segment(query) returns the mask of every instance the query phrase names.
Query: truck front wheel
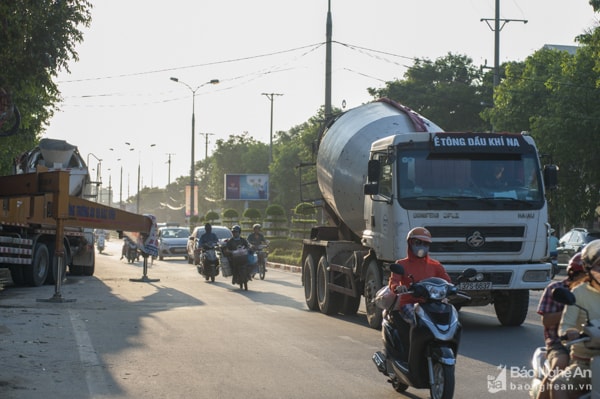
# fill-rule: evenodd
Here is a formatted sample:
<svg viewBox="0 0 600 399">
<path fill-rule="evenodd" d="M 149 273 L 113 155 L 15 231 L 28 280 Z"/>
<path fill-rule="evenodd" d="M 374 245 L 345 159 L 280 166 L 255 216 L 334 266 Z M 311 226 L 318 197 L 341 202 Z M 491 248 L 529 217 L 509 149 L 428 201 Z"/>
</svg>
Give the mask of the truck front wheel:
<svg viewBox="0 0 600 399">
<path fill-rule="evenodd" d="M 50 258 L 48 249 L 46 244 L 38 242 L 34 248 L 34 252 L 31 264 L 23 266 L 23 274 L 26 284 L 33 286 L 40 286 L 44 284 L 48 274 L 50 266 Z"/>
<path fill-rule="evenodd" d="M 317 299 L 316 278 L 316 266 L 312 255 L 308 255 L 304 261 L 303 272 L 303 283 L 304 287 L 305 299 L 307 306 L 310 310 L 318 310 L 319 307 Z"/>
<path fill-rule="evenodd" d="M 380 329 L 382 322 L 382 310 L 377 307 L 374 301 L 377 292 L 382 286 L 382 275 L 380 269 L 375 260 L 371 260 L 368 266 L 365 279 L 364 288 L 365 305 L 367 316 L 367 320 L 370 327 L 376 329 Z"/>
<path fill-rule="evenodd" d="M 494 296 L 494 306 L 497 318 L 503 326 L 520 326 L 524 321 L 527 314 L 529 303 L 529 290 L 512 290 L 510 291 L 506 291 L 496 292 Z"/>
</svg>

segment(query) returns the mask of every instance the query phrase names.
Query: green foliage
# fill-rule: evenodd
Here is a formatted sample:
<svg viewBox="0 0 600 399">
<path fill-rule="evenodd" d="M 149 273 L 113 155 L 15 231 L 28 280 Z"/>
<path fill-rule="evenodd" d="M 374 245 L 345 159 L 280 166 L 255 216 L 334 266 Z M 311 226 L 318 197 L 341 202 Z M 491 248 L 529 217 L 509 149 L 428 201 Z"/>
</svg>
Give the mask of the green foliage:
<svg viewBox="0 0 600 399">
<path fill-rule="evenodd" d="M 305 216 L 314 215 L 317 213 L 317 209 L 314 205 L 310 203 L 309 203 L 304 202 L 300 203 L 295 207 L 294 212 L 296 215 L 300 215 Z"/>
<path fill-rule="evenodd" d="M 301 262 L 302 242 L 297 240 L 290 240 L 286 238 L 279 238 L 269 240 L 269 253 L 268 260 L 271 262 L 300 266 Z"/>
<path fill-rule="evenodd" d="M 247 208 L 243 213 L 243 217 L 253 221 L 259 221 L 261 218 L 261 213 L 258 209 L 254 208 Z"/>
<path fill-rule="evenodd" d="M 213 211 L 208 211 L 205 216 L 205 220 L 211 223 L 219 219 L 219 215 L 217 212 Z"/>
<path fill-rule="evenodd" d="M 239 218 L 239 214 L 237 210 L 230 208 L 229 208 L 223 211 L 223 217 L 226 219 L 234 220 Z"/>
<path fill-rule="evenodd" d="M 447 131 L 484 131 L 488 129 L 479 116 L 486 103 L 490 103 L 491 99 L 489 90 L 483 90 L 482 84 L 484 75 L 479 68 L 474 65 L 472 59 L 464 55 L 456 55 L 449 53 L 445 56 L 433 61 L 425 59 L 417 59 L 412 67 L 408 68 L 404 76 L 404 80 L 398 80 L 386 83 L 386 87 L 378 89 L 368 88 L 369 93 L 376 98 L 386 97 L 403 104 L 422 114 Z"/>
<path fill-rule="evenodd" d="M 277 204 L 272 204 L 267 207 L 265 212 L 267 216 L 274 217 L 280 216 L 283 217 L 286 215 L 284 208 L 281 205 Z"/>
<path fill-rule="evenodd" d="M 549 195 L 550 218 L 553 225 L 561 225 L 566 228 L 583 224 L 590 228 L 593 223 L 596 209 L 600 201 L 600 171 L 597 155 L 600 151 L 599 129 L 600 111 L 596 105 L 600 102 L 600 91 L 597 86 L 600 76 L 599 61 L 596 50 L 600 44 L 600 31 L 596 30 L 593 34 L 580 37 L 584 43 L 574 55 L 555 50 L 539 50 L 527 58 L 524 63 L 513 63 L 506 68 L 506 78 L 496 90 L 496 107 L 483 114 L 500 130 L 527 130 L 535 139 L 541 153 L 550 155 L 544 162 L 552 161 L 559 166 L 559 189 Z"/>
<path fill-rule="evenodd" d="M 265 174 L 269 172 L 268 162 L 269 160 L 269 146 L 263 143 L 257 141 L 246 133 L 239 135 L 230 135 L 228 140 L 219 139 L 216 143 L 216 148 L 211 157 L 207 160 L 207 164 L 199 166 L 202 171 L 205 167 L 208 172 L 206 180 L 206 196 L 214 201 L 218 201 L 224 206 L 233 206 L 239 202 L 239 200 L 224 201 L 224 175 L 229 174 L 245 174 L 250 173 L 261 174 Z"/>
<path fill-rule="evenodd" d="M 63 1 L 45 0 L 33 1 L 16 0 L 0 2 L 1 27 L 0 32 L 0 88 L 4 88 L 11 96 L 21 113 L 21 127 L 17 135 L 3 139 L 2 147 L 0 151 L 0 175 L 12 173 L 12 161 L 15 156 L 34 147 L 60 100 L 60 94 L 53 80 L 60 69 L 68 70 L 68 61 L 77 60 L 78 56 L 74 49 L 76 44 L 83 40 L 82 32 L 78 28 L 88 26 L 91 19 L 90 13 L 92 6 L 90 2 L 85 0 L 68 0 Z"/>
</svg>

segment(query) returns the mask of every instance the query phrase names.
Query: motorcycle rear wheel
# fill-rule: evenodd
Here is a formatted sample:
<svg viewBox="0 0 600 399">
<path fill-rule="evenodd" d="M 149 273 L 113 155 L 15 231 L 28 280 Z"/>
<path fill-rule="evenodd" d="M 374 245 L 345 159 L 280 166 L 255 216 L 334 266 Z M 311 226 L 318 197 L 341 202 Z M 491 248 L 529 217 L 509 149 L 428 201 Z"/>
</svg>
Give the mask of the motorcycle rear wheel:
<svg viewBox="0 0 600 399">
<path fill-rule="evenodd" d="M 438 362 L 433 362 L 433 370 L 434 384 L 430 388 L 430 393 L 431 399 L 452 399 L 453 397 L 455 386 L 455 369 L 453 365 L 446 365 Z"/>
</svg>

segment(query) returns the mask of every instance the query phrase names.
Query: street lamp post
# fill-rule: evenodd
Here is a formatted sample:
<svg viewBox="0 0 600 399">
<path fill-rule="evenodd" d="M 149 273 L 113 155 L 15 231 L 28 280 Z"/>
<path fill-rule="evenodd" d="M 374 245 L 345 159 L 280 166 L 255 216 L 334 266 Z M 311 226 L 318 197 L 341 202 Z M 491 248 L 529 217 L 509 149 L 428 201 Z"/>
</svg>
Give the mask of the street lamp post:
<svg viewBox="0 0 600 399">
<path fill-rule="evenodd" d="M 195 95 L 197 90 L 202 87 L 208 84 L 219 84 L 219 79 L 213 79 L 198 86 L 194 90 L 191 86 L 175 77 L 172 77 L 169 79 L 175 82 L 180 83 L 187 87 L 192 93 L 192 116 L 191 139 L 191 155 L 190 178 L 190 227 L 192 218 L 195 212 L 194 196 L 195 192 L 195 146 Z"/>
</svg>

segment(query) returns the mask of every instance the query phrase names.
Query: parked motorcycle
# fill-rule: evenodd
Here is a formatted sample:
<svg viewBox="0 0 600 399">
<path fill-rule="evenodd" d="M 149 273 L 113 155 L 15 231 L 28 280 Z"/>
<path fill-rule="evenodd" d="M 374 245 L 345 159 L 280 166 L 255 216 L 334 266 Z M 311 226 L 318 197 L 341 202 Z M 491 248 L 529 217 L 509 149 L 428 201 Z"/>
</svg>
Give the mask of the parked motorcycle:
<svg viewBox="0 0 600 399">
<path fill-rule="evenodd" d="M 546 357 L 546 346 L 536 348 L 532 358 L 532 364 L 533 378 L 529 394 L 532 399 L 537 398 L 541 389 L 545 389 L 542 384 L 546 376 L 552 371 Z M 567 347 L 578 342 L 585 342 L 587 346 L 596 348 L 600 347 L 600 320 L 591 320 L 587 319 L 580 332 L 580 338 L 570 341 L 566 341 L 566 336 L 561 336 L 561 339 Z M 591 382 L 592 390 L 580 396 L 579 399 L 600 399 L 600 359 L 596 358 L 592 358 L 590 364 L 592 383 Z M 587 310 L 577 305 L 573 293 L 567 288 L 560 287 L 554 289 L 552 293 L 553 300 L 571 306 L 576 306 L 584 310 L 584 313 L 588 314 Z"/>
<path fill-rule="evenodd" d="M 198 273 L 204 276 L 206 281 L 211 280 L 211 282 L 214 282 L 217 275 L 219 275 L 219 260 L 217 255 L 217 251 L 221 251 L 218 243 L 207 243 L 202 245 L 200 257 L 200 262 L 197 266 Z"/>
<path fill-rule="evenodd" d="M 385 310 L 382 325 L 382 335 L 385 351 L 377 351 L 372 358 L 379 371 L 386 376 L 396 391 L 402 393 L 410 386 L 422 389 L 430 389 L 431 399 L 451 399 L 454 393 L 456 356 L 462 327 L 458 319 L 458 313 L 454 306 L 446 302 L 447 297 L 456 296 L 469 300 L 468 296 L 458 291 L 457 287 L 440 278 L 431 277 L 412 284 L 407 292 L 416 297 L 425 299 L 424 303 L 415 304 L 415 326 L 411 327 L 396 310 L 399 297 L 406 293 L 392 293 L 387 286 L 378 293 L 380 297 L 375 302 Z M 393 273 L 404 274 L 404 268 L 395 262 L 389 268 Z M 461 280 L 475 276 L 475 269 L 467 269 L 459 278 Z M 387 293 L 382 292 L 387 288 Z"/>
<path fill-rule="evenodd" d="M 268 255 L 268 251 L 265 249 L 269 246 L 266 244 L 262 244 L 258 245 L 252 245 L 251 250 L 257 255 L 257 259 L 256 266 L 253 271 L 253 274 L 258 273 L 261 280 L 264 280 L 266 272 L 266 263 Z"/>
<path fill-rule="evenodd" d="M 100 254 L 104 251 L 105 247 L 105 238 L 104 234 L 100 234 L 97 236 L 96 243 L 97 249 Z"/>
</svg>

